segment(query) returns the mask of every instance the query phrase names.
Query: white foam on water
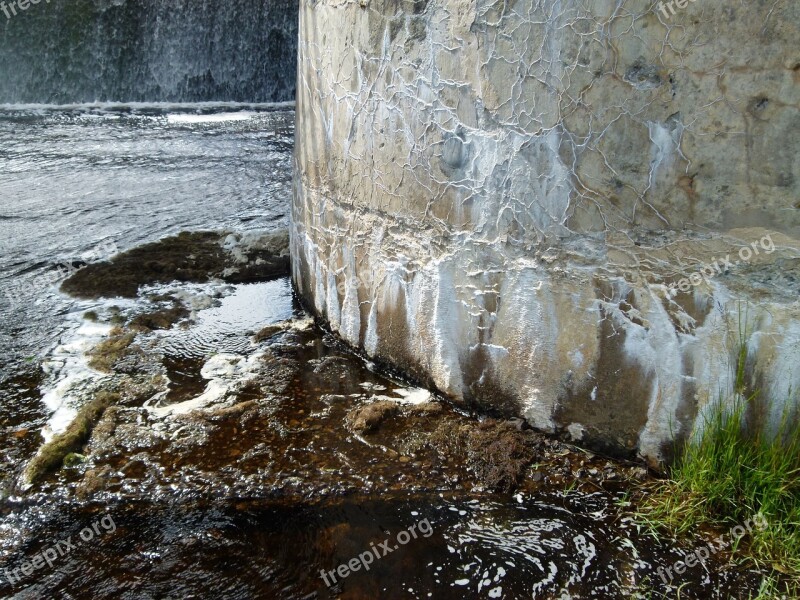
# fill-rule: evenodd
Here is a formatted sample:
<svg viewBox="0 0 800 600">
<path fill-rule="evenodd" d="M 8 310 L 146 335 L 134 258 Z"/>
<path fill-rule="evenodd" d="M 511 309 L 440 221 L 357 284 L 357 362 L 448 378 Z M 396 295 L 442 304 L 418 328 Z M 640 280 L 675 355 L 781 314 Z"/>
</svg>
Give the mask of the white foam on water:
<svg viewBox="0 0 800 600">
<path fill-rule="evenodd" d="M 429 402 L 433 399 L 430 391 L 420 388 L 402 388 L 394 390 L 394 393 L 402 397 L 402 403 L 415 405 Z"/>
<path fill-rule="evenodd" d="M 295 108 L 295 101 L 285 102 L 253 103 L 225 102 L 208 102 L 186 103 L 160 102 L 106 102 L 59 104 L 29 103 L 17 104 L 0 104 L 0 112 L 17 112 L 50 111 L 58 112 L 69 111 L 148 111 L 185 112 L 201 110 L 206 111 L 218 111 L 222 110 L 231 111 L 243 110 L 262 111 L 291 110 Z"/>
<path fill-rule="evenodd" d="M 203 114 L 167 114 L 167 122 L 171 124 L 194 123 L 217 123 L 222 122 L 245 121 L 255 117 L 258 113 L 250 112 L 229 112 L 227 113 Z"/>
<path fill-rule="evenodd" d="M 54 349 L 43 364 L 43 368 L 51 377 L 51 381 L 44 387 L 42 400 L 51 415 L 41 432 L 45 442 L 50 442 L 55 435 L 64 431 L 76 416 L 78 408 L 83 402 L 88 385 L 108 376 L 89 367 L 89 357 L 85 354 L 112 331 L 112 325 L 89 322 L 83 318 L 84 309 L 69 315 L 68 320 L 75 322 L 75 327 L 64 341 Z"/>
</svg>

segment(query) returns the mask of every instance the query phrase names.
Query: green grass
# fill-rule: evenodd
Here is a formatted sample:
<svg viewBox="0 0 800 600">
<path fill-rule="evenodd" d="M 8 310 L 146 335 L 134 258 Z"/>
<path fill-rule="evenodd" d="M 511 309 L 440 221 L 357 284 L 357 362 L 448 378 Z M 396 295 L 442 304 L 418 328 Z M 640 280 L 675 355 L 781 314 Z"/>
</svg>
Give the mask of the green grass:
<svg viewBox="0 0 800 600">
<path fill-rule="evenodd" d="M 668 479 L 652 483 L 642 498 L 638 510 L 639 520 L 655 531 L 664 530 L 679 536 L 707 525 L 723 531 L 742 524 L 759 514 L 766 520 L 766 527 L 752 527 L 752 533 L 733 549 L 735 554 L 752 561 L 759 567 L 774 569 L 773 575 L 766 579 L 758 598 L 800 597 L 800 429 L 796 411 L 786 410 L 777 431 L 766 431 L 764 426 L 753 426 L 758 391 L 749 390 L 746 382 L 747 332 L 740 318 L 738 347 L 734 375 L 734 389 L 720 397 L 708 407 L 701 431 L 693 433 L 677 451 Z"/>
</svg>

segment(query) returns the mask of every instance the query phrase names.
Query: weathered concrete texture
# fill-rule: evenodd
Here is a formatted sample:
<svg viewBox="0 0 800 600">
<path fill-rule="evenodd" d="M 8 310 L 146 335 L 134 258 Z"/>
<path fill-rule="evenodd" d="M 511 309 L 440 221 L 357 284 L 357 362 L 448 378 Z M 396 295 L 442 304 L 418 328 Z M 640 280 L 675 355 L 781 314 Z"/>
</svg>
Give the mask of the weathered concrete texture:
<svg viewBox="0 0 800 600">
<path fill-rule="evenodd" d="M 800 183 L 798 176 L 800 73 L 800 5 L 793 0 L 733 4 L 698 0 L 667 18 L 647 1 L 430 0 L 301 0 L 295 195 L 291 239 L 294 279 L 303 297 L 349 342 L 409 371 L 460 402 L 523 415 L 535 426 L 614 451 L 637 452 L 655 463 L 667 457 L 671 434 L 686 435 L 700 419 L 703 406 L 727 386 L 745 305 L 750 329 L 748 371 L 766 399 L 757 412 L 776 423 L 792 390 L 800 390 Z M 668 288 L 718 259 L 715 275 L 675 292 Z"/>
</svg>

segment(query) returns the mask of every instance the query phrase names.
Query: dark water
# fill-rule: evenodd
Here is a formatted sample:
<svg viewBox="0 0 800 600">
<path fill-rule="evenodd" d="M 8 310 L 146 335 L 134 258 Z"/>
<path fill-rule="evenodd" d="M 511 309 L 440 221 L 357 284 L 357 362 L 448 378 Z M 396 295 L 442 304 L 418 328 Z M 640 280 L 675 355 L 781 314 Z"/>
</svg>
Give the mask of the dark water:
<svg viewBox="0 0 800 600">
<path fill-rule="evenodd" d="M 76 548 L 20 582 L 24 590 L 14 598 L 181 599 L 272 599 L 339 598 L 352 600 L 397 599 L 649 598 L 658 597 L 653 553 L 627 544 L 631 528 L 619 523 L 614 534 L 585 508 L 603 509 L 603 499 L 551 495 L 502 503 L 487 497 L 468 501 L 443 495 L 434 499 L 415 497 L 354 498 L 317 504 L 283 504 L 244 499 L 231 505 L 139 505 L 66 507 L 48 516 L 48 525 L 37 529 L 40 537 L 26 549 L 30 558 L 70 536 Z M 685 589 L 683 598 L 741 598 L 732 582 L 719 586 L 698 592 Z M 361 556 L 360 567 L 344 576 L 329 573 Z M 82 541 L 80 532 L 107 517 L 88 542 Z"/>
<path fill-rule="evenodd" d="M 43 0 L 7 16 L 0 9 L 0 104 L 63 104 L 104 101 L 149 102 L 159 101 L 182 102 L 221 101 L 269 102 L 294 100 L 297 44 L 298 0 Z"/>
</svg>

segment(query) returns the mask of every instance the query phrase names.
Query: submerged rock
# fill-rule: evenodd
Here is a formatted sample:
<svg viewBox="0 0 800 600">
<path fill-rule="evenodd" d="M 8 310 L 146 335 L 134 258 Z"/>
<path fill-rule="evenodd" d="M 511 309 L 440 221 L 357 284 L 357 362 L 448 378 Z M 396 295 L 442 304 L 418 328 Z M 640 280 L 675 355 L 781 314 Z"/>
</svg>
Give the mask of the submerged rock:
<svg viewBox="0 0 800 600">
<path fill-rule="evenodd" d="M 143 245 L 118 255 L 107 262 L 91 264 L 79 270 L 62 283 L 62 291 L 80 298 L 118 297 L 136 297 L 140 288 L 146 285 L 176 281 L 199 283 L 217 279 L 231 283 L 263 281 L 285 276 L 289 269 L 288 246 L 288 232 L 238 234 L 210 232 L 187 232 L 150 244 Z"/>
<path fill-rule="evenodd" d="M 499 420 L 454 409 L 439 396 L 389 375 L 350 351 L 337 337 L 320 330 L 308 316 L 250 327 L 240 332 L 239 351 L 219 351 L 193 358 L 182 338 L 191 339 L 211 313 L 224 320 L 230 313 L 217 313 L 215 304 L 192 312 L 192 317 L 167 330 L 138 326 L 157 319 L 156 313 L 179 296 L 187 301 L 201 293 L 203 286 L 189 294 L 172 293 L 97 315 L 98 324 L 122 318 L 121 326 L 89 352 L 103 368 L 74 424 L 41 451 L 40 468 L 23 500 L 36 508 L 57 496 L 63 505 L 91 511 L 108 506 L 129 553 L 130 542 L 163 506 L 173 515 L 196 513 L 204 516 L 179 530 L 194 533 L 208 515 L 246 516 L 257 505 L 293 511 L 303 508 L 340 515 L 342 505 L 384 504 L 391 498 L 415 499 L 411 517 L 430 516 L 439 537 L 449 528 L 453 540 L 433 539 L 432 555 L 442 560 L 445 571 L 437 569 L 428 589 L 454 590 L 451 579 L 483 586 L 484 571 L 467 574 L 463 568 L 477 550 L 492 562 L 504 546 L 518 576 L 511 588 L 507 577 L 498 583 L 493 596 L 540 588 L 538 581 L 580 582 L 586 586 L 635 588 L 651 567 L 680 549 L 656 549 L 629 525 L 618 525 L 619 500 L 642 468 L 584 452 L 525 427 L 520 420 Z M 352 535 L 367 543 L 376 535 L 375 522 L 348 521 L 323 532 L 321 542 L 351 555 Z M 704 591 L 731 580 L 746 581 L 747 574 L 716 569 L 691 584 Z M 221 539 L 220 554 L 230 559 L 229 533 L 211 530 L 208 537 L 185 543 L 196 563 L 196 544 Z M 151 544 L 166 566 L 184 571 L 169 553 L 175 549 L 173 537 Z M 264 597 L 307 597 L 325 589 L 311 578 L 302 595 L 286 595 L 286 586 Z M 379 597 L 383 579 L 378 578 L 367 597 Z M 391 574 L 407 571 L 407 559 L 400 560 Z M 290 528 L 308 535 L 307 527 L 291 520 Z M 229 299 L 238 299 L 236 289 L 225 289 Z M 630 562 L 630 547 L 638 552 L 635 564 Z M 497 519 L 498 509 L 511 520 Z M 252 340 L 252 330 L 266 332 Z M 326 568 L 338 562 L 324 558 Z"/>
<path fill-rule="evenodd" d="M 202 360 L 194 382 L 171 378 L 176 367 L 165 358 L 156 334 L 141 328 L 116 330 L 90 354 L 106 357 L 101 366 L 108 371 L 94 396 L 104 400 L 87 404 L 65 434 L 56 437 L 29 468 L 29 480 L 41 491 L 63 486 L 85 500 L 108 493 L 132 499 L 178 494 L 201 497 L 232 494 L 243 497 L 310 498 L 349 493 L 370 493 L 381 490 L 511 491 L 539 486 L 560 486 L 586 457 L 511 421 L 503 422 L 460 413 L 424 391 L 376 372 L 334 338 L 314 327 L 310 319 L 278 322 L 268 327 L 270 333 L 245 354 L 216 354 Z M 613 480 L 603 468 L 607 463 L 598 459 L 591 463 L 597 476 L 586 479 L 599 484 Z M 70 451 L 86 457 L 75 468 L 55 471 Z M 550 474 L 544 481 L 528 468 L 534 460 Z M 619 463 L 613 472 L 620 482 L 626 481 L 628 467 Z M 188 387 L 185 393 L 175 388 L 177 383 Z"/>
<path fill-rule="evenodd" d="M 350 428 L 355 432 L 361 434 L 369 433 L 378 428 L 383 421 L 395 415 L 399 412 L 399 406 L 396 402 L 380 400 L 382 401 L 371 402 L 361 407 L 353 409 L 347 416 L 347 422 Z"/>
</svg>

